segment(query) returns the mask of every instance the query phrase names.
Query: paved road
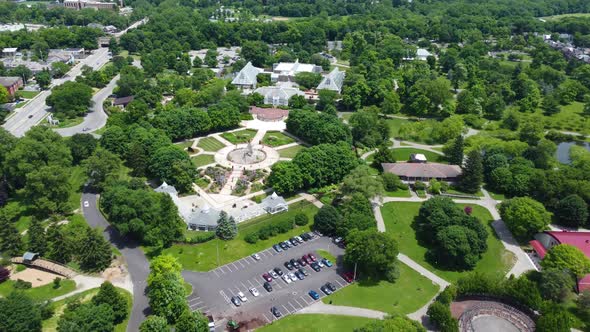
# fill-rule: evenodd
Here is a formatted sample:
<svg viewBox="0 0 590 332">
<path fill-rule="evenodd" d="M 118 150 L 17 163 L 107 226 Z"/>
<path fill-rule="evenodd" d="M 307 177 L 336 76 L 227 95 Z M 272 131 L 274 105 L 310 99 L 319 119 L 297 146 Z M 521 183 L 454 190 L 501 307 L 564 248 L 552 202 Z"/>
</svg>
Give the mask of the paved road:
<svg viewBox="0 0 590 332">
<path fill-rule="evenodd" d="M 146 291 L 147 285 L 146 281 L 149 274 L 149 263 L 143 252 L 135 242 L 126 238 L 122 238 L 118 232 L 106 220 L 97 208 L 98 198 L 97 194 L 85 192 L 82 196 L 82 201 L 89 201 L 89 207 L 83 209 L 84 216 L 87 222 L 91 227 L 102 229 L 104 237 L 114 246 L 119 250 L 126 261 L 133 285 L 133 305 L 129 322 L 127 327 L 127 331 L 134 332 L 138 331 L 141 323 L 147 316 L 150 312 L 148 299 L 146 295 Z"/>
<path fill-rule="evenodd" d="M 333 244 L 331 239 L 326 237 L 320 237 L 279 253 L 270 248 L 260 252 L 261 260 L 257 261 L 249 256 L 225 265 L 208 272 L 182 271 L 185 281 L 193 285 L 193 294 L 187 298 L 191 310 L 198 310 L 213 315 L 219 327 L 223 326 L 228 319 L 233 319 L 241 322 L 256 321 L 256 325 L 267 324 L 275 320 L 270 312 L 271 306 L 277 306 L 284 316 L 294 313 L 318 301 L 311 298 L 307 293 L 312 289 L 322 296 L 326 296 L 318 289 L 327 282 L 331 282 L 339 289 L 348 285 L 344 279 L 339 275 L 336 265 L 330 268 L 325 268 L 318 272 L 313 271 L 309 266 L 304 267 L 310 275 L 306 279 L 288 284 L 281 279 L 272 280 L 273 291 L 269 293 L 262 286 L 264 281 L 261 275 L 278 266 L 284 272 L 289 271 L 283 266 L 284 262 L 292 258 L 299 258 L 305 254 L 312 252 L 318 257 L 316 250 L 321 249 L 327 250 L 340 260 L 345 251 Z M 248 297 L 248 302 L 237 307 L 230 303 L 230 298 L 240 291 Z M 260 292 L 260 296 L 254 297 L 249 291 L 250 287 L 254 287 Z"/>
</svg>

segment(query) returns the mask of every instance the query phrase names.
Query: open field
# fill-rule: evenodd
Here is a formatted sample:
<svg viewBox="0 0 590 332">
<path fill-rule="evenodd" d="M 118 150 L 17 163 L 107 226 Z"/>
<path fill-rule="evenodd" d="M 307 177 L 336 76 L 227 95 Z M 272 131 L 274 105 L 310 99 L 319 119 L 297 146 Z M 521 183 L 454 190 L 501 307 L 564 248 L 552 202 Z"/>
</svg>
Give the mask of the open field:
<svg viewBox="0 0 590 332">
<path fill-rule="evenodd" d="M 386 197 L 411 197 L 411 195 L 409 190 L 410 189 L 406 190 L 399 189 L 395 191 L 386 191 L 385 194 Z"/>
<path fill-rule="evenodd" d="M 256 130 L 248 129 L 238 130 L 240 131 L 230 132 L 226 132 L 220 135 L 227 140 L 233 144 L 245 143 L 251 141 L 256 134 L 257 132 Z"/>
<path fill-rule="evenodd" d="M 323 303 L 331 303 L 335 305 L 352 306 L 376 310 L 390 313 L 407 314 L 415 311 L 427 303 L 437 292 L 439 287 L 404 264 L 397 262 L 401 274 L 394 284 L 384 280 L 378 282 L 364 281 L 357 282 L 333 294 L 322 299 Z"/>
<path fill-rule="evenodd" d="M 59 296 L 66 294 L 76 289 L 76 284 L 74 281 L 65 279 L 61 281 L 60 287 L 56 289 L 53 288 L 53 283 L 38 287 L 27 289 L 22 291 L 34 300 L 39 302 L 48 300 L 53 298 Z M 13 286 L 16 281 L 8 280 L 0 284 L 0 295 L 4 297 L 8 296 L 11 292 L 15 290 Z"/>
<path fill-rule="evenodd" d="M 395 138 L 398 137 L 399 131 L 401 125 L 407 123 L 412 120 L 397 118 L 389 118 L 385 120 L 385 121 L 390 129 L 390 135 Z"/>
<path fill-rule="evenodd" d="M 197 271 L 208 271 L 217 267 L 217 249 L 219 249 L 219 265 L 223 265 L 249 255 L 270 247 L 278 242 L 283 241 L 301 233 L 309 231 L 314 216 L 318 209 L 312 204 L 305 201 L 300 201 L 289 206 L 289 211 L 273 215 L 265 215 L 243 223 L 238 225 L 238 235 L 235 239 L 227 241 L 216 239 L 200 244 L 177 244 L 167 249 L 163 250 L 162 254 L 169 254 L 177 257 L 185 269 Z M 303 213 L 308 216 L 310 222 L 305 226 L 299 226 L 288 232 L 265 240 L 261 240 L 254 244 L 249 244 L 244 240 L 245 236 L 257 230 L 266 225 L 292 219 L 297 213 Z"/>
<path fill-rule="evenodd" d="M 285 158 L 294 158 L 297 153 L 298 152 L 304 148 L 304 147 L 300 145 L 296 145 L 291 147 L 279 150 L 278 150 L 280 157 Z"/>
<path fill-rule="evenodd" d="M 16 93 L 19 95 L 23 98 L 27 99 L 31 99 L 33 98 L 41 92 L 39 91 L 32 91 L 20 90 Z"/>
<path fill-rule="evenodd" d="M 203 150 L 211 152 L 215 152 L 225 147 L 225 145 L 214 137 L 205 137 L 200 139 L 197 145 L 198 147 L 203 149 Z"/>
<path fill-rule="evenodd" d="M 400 147 L 402 148 L 394 148 L 393 151 L 396 161 L 408 161 L 410 157 L 410 154 L 424 154 L 428 161 L 431 162 L 447 163 L 443 156 L 430 151 L 413 148 Z"/>
<path fill-rule="evenodd" d="M 202 154 L 191 158 L 192 163 L 197 167 L 200 167 L 206 165 L 211 164 L 215 162 L 214 155 Z"/>
<path fill-rule="evenodd" d="M 418 214 L 421 203 L 405 202 L 392 202 L 384 204 L 381 209 L 387 231 L 395 237 L 398 242 L 400 252 L 405 254 L 427 269 L 433 272 L 442 278 L 450 282 L 454 282 L 461 276 L 462 272 L 444 270 L 428 262 L 425 257 L 428 249 L 418 243 L 415 232 L 412 226 L 414 219 Z M 511 253 L 506 251 L 490 225 L 492 218 L 488 211 L 483 207 L 476 205 L 470 205 L 473 209 L 472 214 L 485 224 L 488 231 L 488 237 L 487 241 L 488 249 L 484 254 L 474 270 L 480 272 L 488 274 L 505 274 L 513 264 L 514 259 Z M 458 204 L 462 208 L 466 205 Z"/>
<path fill-rule="evenodd" d="M 266 133 L 262 140 L 263 144 L 268 146 L 275 147 L 293 143 L 295 140 L 281 132 L 275 131 L 271 131 Z"/>
<path fill-rule="evenodd" d="M 359 328 L 373 321 L 369 318 L 346 316 L 315 314 L 303 314 L 301 315 L 291 315 L 256 330 L 260 332 L 280 332 L 287 331 L 310 332 L 332 332 L 351 331 L 357 328 Z"/>
</svg>

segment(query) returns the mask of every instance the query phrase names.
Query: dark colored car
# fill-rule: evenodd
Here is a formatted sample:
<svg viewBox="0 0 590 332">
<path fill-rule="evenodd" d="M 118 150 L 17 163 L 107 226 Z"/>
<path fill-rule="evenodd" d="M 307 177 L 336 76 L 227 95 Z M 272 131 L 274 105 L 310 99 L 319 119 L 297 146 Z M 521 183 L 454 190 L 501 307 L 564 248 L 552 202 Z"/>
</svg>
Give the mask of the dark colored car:
<svg viewBox="0 0 590 332">
<path fill-rule="evenodd" d="M 305 241 L 308 241 L 312 239 L 310 235 L 308 233 L 304 233 L 299 236 Z"/>
<path fill-rule="evenodd" d="M 291 265 L 293 265 L 293 267 L 297 268 L 297 269 L 301 267 L 299 263 L 298 264 L 297 260 L 293 259 L 290 260 Z"/>
<path fill-rule="evenodd" d="M 284 263 L 284 266 L 289 270 L 293 270 L 294 266 L 293 268 L 293 265 L 289 262 L 288 261 Z"/>
<path fill-rule="evenodd" d="M 274 246 L 273 244 L 273 249 L 278 252 L 282 252 L 284 250 L 279 246 L 281 245 L 276 244 Z"/>
<path fill-rule="evenodd" d="M 293 246 L 298 246 L 299 244 L 299 242 L 294 238 L 292 238 L 288 240 L 291 244 Z"/>
<path fill-rule="evenodd" d="M 318 300 L 320 298 L 319 294 L 315 291 L 314 290 L 310 290 L 308 293 L 314 300 Z"/>
<path fill-rule="evenodd" d="M 308 276 L 309 274 L 307 270 L 303 268 L 300 268 L 298 271 L 305 276 Z"/>
<path fill-rule="evenodd" d="M 290 249 L 289 248 L 286 243 L 282 242 L 278 244 L 280 245 L 279 246 L 284 250 Z"/>
<path fill-rule="evenodd" d="M 263 286 L 268 292 L 272 292 L 273 289 L 271 284 L 269 282 L 265 282 L 263 285 Z"/>
<path fill-rule="evenodd" d="M 332 292 L 328 287 L 324 285 L 325 286 L 320 287 L 320 290 L 326 294 L 326 295 L 330 295 Z"/>
<path fill-rule="evenodd" d="M 342 274 L 342 276 L 347 282 L 352 283 L 354 278 L 353 278 L 354 276 L 352 272 L 346 272 Z"/>
<path fill-rule="evenodd" d="M 295 275 L 299 280 L 303 280 L 305 279 L 305 275 L 297 270 L 296 272 L 295 270 Z"/>
<path fill-rule="evenodd" d="M 241 306 L 241 301 L 237 296 L 233 296 L 231 299 L 231 301 L 234 305 L 238 307 Z"/>
<path fill-rule="evenodd" d="M 298 259 L 297 262 L 302 266 L 306 266 L 307 264 L 307 262 L 303 259 Z"/>
<path fill-rule="evenodd" d="M 332 292 L 336 291 L 337 288 L 331 283 L 329 282 L 324 285 L 329 288 Z"/>
<path fill-rule="evenodd" d="M 316 262 L 314 262 L 309 266 L 313 267 L 311 268 L 317 272 L 319 272 L 321 269 L 318 263 Z"/>
<path fill-rule="evenodd" d="M 268 282 L 271 282 L 273 279 L 271 275 L 267 273 L 266 273 L 262 275 L 263 279 Z"/>
<path fill-rule="evenodd" d="M 279 268 L 277 267 L 273 269 L 279 276 L 282 276 L 283 275 L 283 271 Z"/>
<path fill-rule="evenodd" d="M 311 253 L 309 253 L 308 256 L 313 262 L 316 262 L 316 257 Z"/>
<path fill-rule="evenodd" d="M 278 308 L 274 306 L 271 309 L 271 313 L 276 317 L 278 318 L 282 316 L 282 315 Z"/>
</svg>

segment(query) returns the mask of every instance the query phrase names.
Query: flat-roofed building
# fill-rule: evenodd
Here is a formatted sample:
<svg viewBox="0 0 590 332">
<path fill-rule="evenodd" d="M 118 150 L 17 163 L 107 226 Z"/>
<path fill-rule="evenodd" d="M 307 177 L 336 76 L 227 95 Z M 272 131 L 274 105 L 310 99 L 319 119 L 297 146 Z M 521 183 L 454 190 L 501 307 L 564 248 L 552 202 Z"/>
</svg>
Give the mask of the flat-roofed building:
<svg viewBox="0 0 590 332">
<path fill-rule="evenodd" d="M 460 167 L 456 165 L 451 165 L 436 163 L 424 163 L 402 162 L 396 163 L 382 163 L 382 165 L 384 172 L 392 173 L 399 176 L 402 180 L 410 182 L 421 181 L 427 182 L 432 179 L 444 181 L 456 181 L 462 173 L 462 171 Z"/>
</svg>

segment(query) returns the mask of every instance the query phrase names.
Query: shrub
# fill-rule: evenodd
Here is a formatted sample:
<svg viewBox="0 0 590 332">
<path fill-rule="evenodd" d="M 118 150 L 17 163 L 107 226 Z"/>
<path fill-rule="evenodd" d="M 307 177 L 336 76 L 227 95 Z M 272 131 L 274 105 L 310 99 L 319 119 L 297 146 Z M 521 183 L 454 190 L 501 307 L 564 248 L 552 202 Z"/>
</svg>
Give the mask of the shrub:
<svg viewBox="0 0 590 332">
<path fill-rule="evenodd" d="M 53 281 L 53 288 L 56 289 L 60 288 L 61 284 L 61 281 L 62 279 L 58 277 L 56 277 Z"/>
<path fill-rule="evenodd" d="M 415 189 L 418 190 L 425 190 L 426 186 L 424 182 L 420 181 L 415 181 L 414 186 Z"/>
<path fill-rule="evenodd" d="M 185 242 L 190 244 L 190 243 L 194 244 L 207 242 L 215 238 L 216 235 L 215 232 L 195 232 L 195 233 L 185 239 Z"/>
<path fill-rule="evenodd" d="M 298 213 L 297 215 L 296 213 L 294 220 L 295 220 L 295 224 L 299 226 L 304 226 L 308 224 L 309 223 L 309 219 L 306 215 L 302 213 Z"/>
<path fill-rule="evenodd" d="M 13 288 L 18 289 L 30 289 L 32 286 L 31 282 L 24 281 L 24 280 L 19 279 L 14 283 Z"/>
<path fill-rule="evenodd" d="M 255 233 L 251 233 L 245 236 L 244 240 L 249 243 L 252 244 L 254 244 L 258 242 L 259 238 L 258 232 L 253 232 Z"/>
</svg>

